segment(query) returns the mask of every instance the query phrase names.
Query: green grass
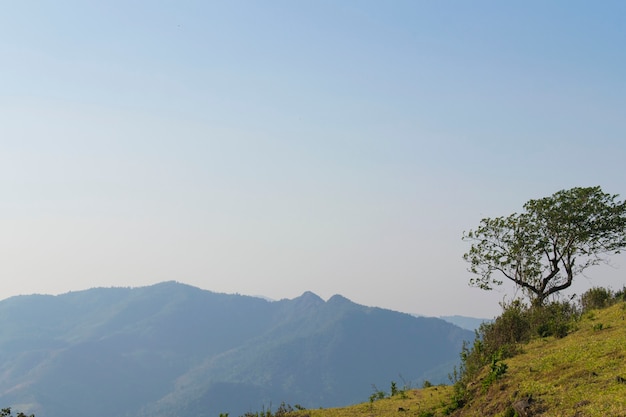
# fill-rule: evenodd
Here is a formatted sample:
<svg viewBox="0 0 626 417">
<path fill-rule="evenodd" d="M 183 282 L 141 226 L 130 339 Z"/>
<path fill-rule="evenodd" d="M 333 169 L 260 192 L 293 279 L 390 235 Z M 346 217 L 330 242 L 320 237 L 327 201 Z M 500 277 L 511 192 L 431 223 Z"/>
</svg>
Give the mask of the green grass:
<svg viewBox="0 0 626 417">
<path fill-rule="evenodd" d="M 606 309 L 593 311 L 584 315 L 576 325 L 576 329 L 563 338 L 538 338 L 522 346 L 522 353 L 504 361 L 508 365 L 506 373 L 484 389 L 481 382 L 489 373 L 488 365 L 473 383 L 469 384 L 468 389 L 473 395 L 473 399 L 462 408 L 451 413 L 452 417 L 514 416 L 511 405 L 532 395 L 532 409 L 534 413 L 552 417 L 607 417 L 626 417 L 626 381 L 619 378 L 626 378 L 626 303 L 622 302 Z M 409 390 L 404 398 L 398 395 L 391 398 L 340 408 L 297 411 L 292 415 L 301 417 L 348 417 L 395 416 L 436 417 L 443 416 L 453 392 L 451 386 L 438 386 L 419 390 Z"/>
<path fill-rule="evenodd" d="M 314 409 L 299 411 L 290 415 L 302 417 L 306 416 L 315 417 L 364 417 L 374 416 L 381 417 L 400 416 L 404 415 L 409 416 L 420 416 L 427 417 L 427 413 L 434 410 L 441 410 L 450 397 L 453 388 L 449 386 L 436 386 L 418 390 L 407 390 L 404 395 L 397 395 L 392 397 L 341 408 Z"/>
</svg>

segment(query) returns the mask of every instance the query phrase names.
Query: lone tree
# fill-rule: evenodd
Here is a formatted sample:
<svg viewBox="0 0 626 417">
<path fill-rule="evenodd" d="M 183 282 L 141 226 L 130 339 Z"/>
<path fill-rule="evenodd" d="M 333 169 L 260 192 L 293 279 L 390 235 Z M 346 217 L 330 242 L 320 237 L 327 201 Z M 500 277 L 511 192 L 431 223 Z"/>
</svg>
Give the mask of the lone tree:
<svg viewBox="0 0 626 417">
<path fill-rule="evenodd" d="M 464 258 L 470 265 L 468 270 L 476 275 L 470 281 L 470 285 L 489 290 L 503 283 L 504 277 L 523 289 L 534 306 L 540 306 L 551 295 L 570 287 L 575 277 L 591 266 L 608 262 L 608 255 L 620 253 L 621 249 L 626 248 L 626 202 L 616 201 L 618 195 L 605 194 L 598 186 L 557 191 L 552 196 L 526 202 L 523 213 L 515 213 L 507 217 L 487 218 L 481 220 L 479 227 L 463 234 L 463 240 L 471 243 L 470 251 L 464 254 Z"/>
</svg>

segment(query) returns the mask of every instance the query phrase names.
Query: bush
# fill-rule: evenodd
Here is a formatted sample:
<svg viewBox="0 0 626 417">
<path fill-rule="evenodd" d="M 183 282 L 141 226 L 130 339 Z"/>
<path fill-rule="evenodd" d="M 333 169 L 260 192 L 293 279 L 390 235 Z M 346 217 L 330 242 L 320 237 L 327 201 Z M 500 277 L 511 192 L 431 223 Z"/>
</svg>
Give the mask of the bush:
<svg viewBox="0 0 626 417">
<path fill-rule="evenodd" d="M 506 372 L 508 368 L 507 364 L 501 361 L 501 354 L 498 353 L 493 355 L 491 360 L 490 371 L 486 378 L 482 382 L 483 390 L 485 390 L 495 381 L 503 376 Z"/>
<path fill-rule="evenodd" d="M 608 289 L 599 287 L 593 287 L 587 291 L 581 296 L 580 301 L 581 307 L 584 312 L 594 309 L 599 309 L 604 308 L 610 305 L 613 295 L 612 291 Z"/>
<path fill-rule="evenodd" d="M 625 285 L 622 289 L 614 293 L 614 300 L 617 302 L 626 302 L 626 287 Z"/>
<path fill-rule="evenodd" d="M 483 323 L 479 330 L 484 346 L 484 361 L 483 365 L 495 354 L 499 352 L 503 358 L 513 356 L 517 351 L 517 343 L 529 341 L 531 333 L 531 323 L 529 319 L 529 308 L 519 300 L 515 300 L 508 304 L 500 303 L 503 310 L 502 314 L 491 323 Z"/>
<path fill-rule="evenodd" d="M 536 335 L 543 337 L 553 336 L 559 338 L 565 337 L 571 329 L 579 314 L 575 306 L 568 302 L 553 302 L 543 306 L 535 307 L 529 310 L 530 320 L 530 325 Z"/>
</svg>

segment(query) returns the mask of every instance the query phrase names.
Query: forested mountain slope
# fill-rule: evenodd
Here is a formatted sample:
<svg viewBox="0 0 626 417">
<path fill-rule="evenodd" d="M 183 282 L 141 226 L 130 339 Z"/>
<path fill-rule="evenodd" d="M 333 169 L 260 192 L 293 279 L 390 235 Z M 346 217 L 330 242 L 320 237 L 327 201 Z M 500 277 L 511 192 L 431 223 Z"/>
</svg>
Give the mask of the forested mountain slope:
<svg viewBox="0 0 626 417">
<path fill-rule="evenodd" d="M 358 402 L 370 396 L 372 384 L 384 386 L 392 380 L 419 383 L 426 379 L 443 383 L 455 363 L 463 340 L 471 340 L 474 334 L 438 319 L 413 317 L 407 314 L 358 305 L 338 295 L 326 301 L 309 292 L 295 299 L 270 302 L 260 298 L 237 295 L 219 294 L 173 282 L 141 288 L 100 288 L 54 296 L 37 295 L 14 297 L 0 302 L 0 402 L 42 417 L 125 416 L 212 416 L 225 412 L 235 415 L 285 401 L 309 407 L 330 407 Z"/>
</svg>

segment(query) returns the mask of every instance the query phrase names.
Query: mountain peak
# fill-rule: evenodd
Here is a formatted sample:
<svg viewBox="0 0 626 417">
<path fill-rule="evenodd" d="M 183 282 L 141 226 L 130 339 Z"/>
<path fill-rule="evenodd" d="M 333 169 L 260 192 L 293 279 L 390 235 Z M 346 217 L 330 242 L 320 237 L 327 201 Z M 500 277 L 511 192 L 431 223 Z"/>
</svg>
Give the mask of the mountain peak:
<svg viewBox="0 0 626 417">
<path fill-rule="evenodd" d="M 409 380 L 445 381 L 446 373 L 438 371 L 456 361 L 463 342 L 474 334 L 446 326 L 437 331 L 418 320 L 411 321 L 395 313 L 369 309 L 338 295 L 327 302 L 309 290 L 297 298 L 268 303 L 257 298 L 215 293 L 170 281 L 148 287 L 86 290 L 61 297 L 26 296 L 0 302 L 0 350 L 3 354 L 0 402 L 7 405 L 32 404 L 27 414 L 102 417 L 114 415 L 141 415 L 194 417 L 214 415 L 227 410 L 232 415 L 242 415 L 253 406 L 286 399 L 313 407 L 333 407 L 366 398 L 372 383 L 383 384 L 394 374 L 406 372 Z M 139 391 L 129 391 L 128 386 L 138 387 Z M 285 386 L 273 381 L 290 381 Z"/>
<path fill-rule="evenodd" d="M 348 303 L 352 303 L 352 301 L 343 296 L 339 294 L 335 294 L 327 301 L 330 303 L 338 304 L 341 303 L 343 304 Z"/>
<path fill-rule="evenodd" d="M 324 303 L 324 300 L 316 294 L 310 291 L 305 291 L 301 296 L 296 298 L 295 301 L 297 301 L 301 304 L 312 305 L 319 305 Z"/>
</svg>

